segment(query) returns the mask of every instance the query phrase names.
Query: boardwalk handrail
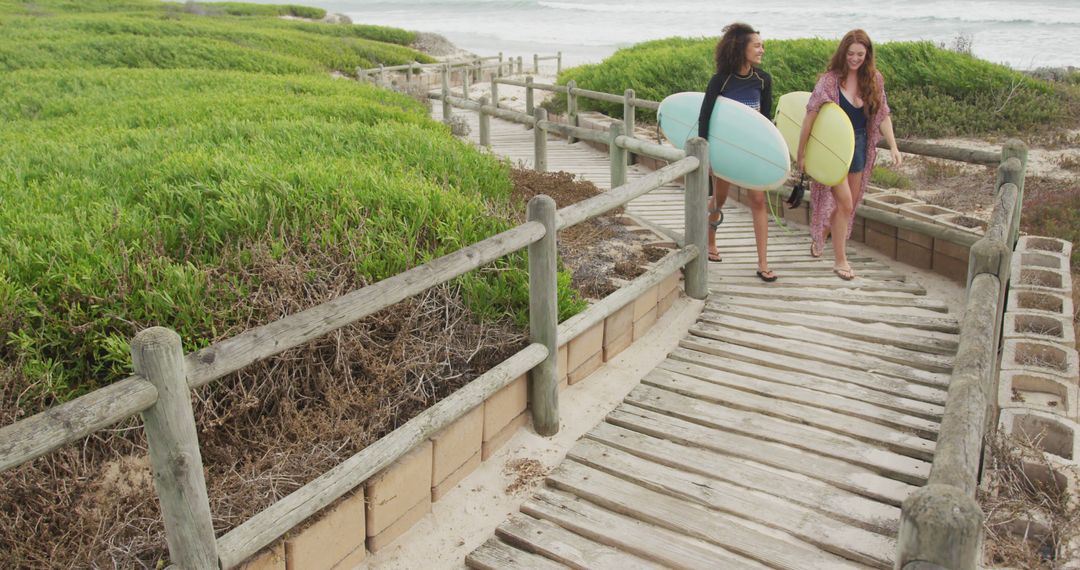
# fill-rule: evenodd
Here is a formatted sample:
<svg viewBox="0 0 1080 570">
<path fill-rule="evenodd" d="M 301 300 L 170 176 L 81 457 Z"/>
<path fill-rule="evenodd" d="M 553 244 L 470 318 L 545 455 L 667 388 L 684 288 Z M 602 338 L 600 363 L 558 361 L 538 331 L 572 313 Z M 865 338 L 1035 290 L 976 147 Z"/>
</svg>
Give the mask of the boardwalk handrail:
<svg viewBox="0 0 1080 570">
<path fill-rule="evenodd" d="M 949 386 L 934 458 L 927 484 L 903 501 L 895 567 L 904 570 L 923 568 L 974 569 L 979 566 L 983 514 L 975 500 L 984 437 L 990 420 L 994 417 L 996 366 L 1000 328 L 1005 306 L 1004 294 L 1009 278 L 1010 259 L 1018 230 L 1018 212 L 1020 208 L 1027 150 L 1023 143 L 1013 140 L 1003 146 L 996 201 L 990 224 L 984 236 L 970 248 L 968 295 L 960 331 L 959 346 Z"/>
<path fill-rule="evenodd" d="M 562 340 L 606 318 L 635 296 L 684 267 L 687 295 L 700 300 L 708 295 L 705 243 L 708 144 L 702 139 L 692 139 L 679 160 L 627 185 L 624 170 L 617 188 L 557 211 L 551 198 L 539 195 L 530 200 L 528 222 L 409 270 L 308 309 L 249 330 L 184 356 L 179 335 L 160 326 L 142 331 L 131 341 L 135 375 L 0 429 L 0 472 L 9 470 L 139 413 L 144 417 L 156 488 L 161 504 L 171 560 L 177 568 L 228 568 L 236 566 L 407 453 L 413 446 L 446 427 L 525 372 L 530 373 L 529 396 L 535 430 L 546 437 L 558 432 L 557 352 Z M 348 325 L 400 301 L 524 248 L 529 249 L 530 345 L 342 463 L 273 504 L 215 540 L 191 404 L 191 390 L 262 360 Z M 692 229 L 688 245 L 662 259 L 656 266 L 560 326 L 557 321 L 555 232 L 610 211 L 681 176 L 686 176 L 686 225 Z M 537 118 L 448 96 L 443 100 L 505 115 L 534 126 L 539 134 L 566 126 L 546 121 L 542 108 Z M 612 143 L 622 132 L 616 129 L 603 140 Z M 582 135 L 575 126 L 568 133 Z"/>
</svg>

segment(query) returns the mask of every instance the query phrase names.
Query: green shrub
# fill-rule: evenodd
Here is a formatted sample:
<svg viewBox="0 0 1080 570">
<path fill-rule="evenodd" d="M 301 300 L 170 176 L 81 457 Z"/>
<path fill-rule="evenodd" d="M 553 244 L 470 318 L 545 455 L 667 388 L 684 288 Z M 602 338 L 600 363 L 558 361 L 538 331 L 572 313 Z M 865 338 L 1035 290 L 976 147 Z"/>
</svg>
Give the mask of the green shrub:
<svg viewBox="0 0 1080 570">
<path fill-rule="evenodd" d="M 886 79 L 886 89 L 899 135 L 932 137 L 987 134 L 1018 135 L 1039 129 L 1074 123 L 1080 118 L 1080 95 L 1075 89 L 1030 78 L 1009 68 L 935 46 L 929 42 L 893 42 L 877 44 L 877 64 Z M 642 43 L 620 50 L 601 63 L 567 69 L 559 78 L 561 84 L 573 78 L 581 88 L 621 94 L 626 88 L 634 88 L 638 97 L 659 101 L 670 94 L 683 91 L 703 91 L 714 70 L 713 55 L 716 39 L 673 38 Z M 774 76 L 773 100 L 790 91 L 811 90 L 836 46 L 836 42 L 822 39 L 766 40 L 763 68 Z M 580 108 L 598 110 L 614 116 L 621 116 L 622 106 L 580 99 Z M 640 111 L 642 120 L 655 120 L 655 113 Z"/>
<path fill-rule="evenodd" d="M 244 329 L 252 318 L 244 299 L 262 283 L 249 252 L 338 252 L 337 263 L 348 264 L 359 288 L 511 228 L 509 165 L 451 136 L 446 126 L 429 119 L 427 107 L 402 94 L 328 76 L 325 70 L 356 65 L 370 44 L 372 61 L 389 63 L 384 54 L 416 54 L 399 45 L 381 43 L 337 31 L 350 28 L 251 16 L 201 16 L 155 2 L 42 2 L 33 5 L 0 1 L 0 68 L 7 69 L 0 87 L 0 269 L 0 359 L 22 371 L 26 385 L 6 389 L 36 410 L 78 395 L 131 373 L 127 340 L 144 327 L 160 324 L 177 330 L 189 351 Z M 517 253 L 460 279 L 464 296 L 480 317 L 525 320 L 528 306 L 525 256 Z M 560 314 L 568 317 L 583 306 L 563 275 L 560 281 Z"/>
<path fill-rule="evenodd" d="M 887 188 L 893 188 L 906 189 L 911 187 L 912 183 L 910 179 L 902 174 L 885 167 L 876 166 L 872 169 L 871 182 L 879 186 Z"/>
</svg>

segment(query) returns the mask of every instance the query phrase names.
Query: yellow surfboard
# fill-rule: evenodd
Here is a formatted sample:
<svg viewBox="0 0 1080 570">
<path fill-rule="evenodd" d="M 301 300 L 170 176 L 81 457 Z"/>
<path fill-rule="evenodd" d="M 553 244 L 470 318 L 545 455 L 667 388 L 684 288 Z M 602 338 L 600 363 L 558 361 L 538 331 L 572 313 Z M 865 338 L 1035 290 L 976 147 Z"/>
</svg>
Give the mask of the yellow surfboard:
<svg viewBox="0 0 1080 570">
<path fill-rule="evenodd" d="M 854 153 L 854 131 L 850 120 L 840 106 L 828 101 L 821 107 L 812 127 L 806 149 L 805 164 L 806 174 L 818 182 L 827 186 L 833 186 L 840 183 L 848 173 Z M 775 123 L 786 141 L 792 161 L 796 159 L 800 134 L 806 114 L 806 106 L 811 96 L 810 92 L 801 91 L 788 93 L 779 98 L 775 119 Z"/>
</svg>

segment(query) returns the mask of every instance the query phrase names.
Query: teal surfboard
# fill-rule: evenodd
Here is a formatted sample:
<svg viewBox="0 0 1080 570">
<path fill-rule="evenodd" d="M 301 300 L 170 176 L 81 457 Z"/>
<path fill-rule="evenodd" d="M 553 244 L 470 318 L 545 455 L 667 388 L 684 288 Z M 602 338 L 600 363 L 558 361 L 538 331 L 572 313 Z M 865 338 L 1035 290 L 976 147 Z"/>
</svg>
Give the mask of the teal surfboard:
<svg viewBox="0 0 1080 570">
<path fill-rule="evenodd" d="M 708 137 L 711 166 L 716 175 L 740 187 L 757 190 L 776 188 L 787 179 L 790 167 L 787 144 L 777 127 L 759 112 L 739 102 L 719 96 L 712 112 Z M 698 119 L 704 97 L 702 92 L 683 92 L 666 97 L 660 104 L 658 114 L 661 130 L 676 148 L 684 149 L 686 141 L 698 135 Z"/>
</svg>

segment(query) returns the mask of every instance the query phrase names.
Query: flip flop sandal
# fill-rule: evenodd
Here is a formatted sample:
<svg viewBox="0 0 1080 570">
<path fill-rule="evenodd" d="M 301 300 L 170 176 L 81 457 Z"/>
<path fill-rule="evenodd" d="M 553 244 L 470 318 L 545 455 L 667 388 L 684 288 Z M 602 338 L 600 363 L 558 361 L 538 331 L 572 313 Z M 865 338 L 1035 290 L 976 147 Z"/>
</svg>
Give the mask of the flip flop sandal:
<svg viewBox="0 0 1080 570">
<path fill-rule="evenodd" d="M 708 256 L 708 261 L 713 262 L 721 262 L 722 260 L 721 256 L 717 253 L 709 253 Z"/>
<path fill-rule="evenodd" d="M 714 222 L 709 222 L 710 227 L 715 230 L 721 225 L 724 220 L 724 214 L 722 210 L 716 209 L 718 210 L 709 210 L 709 214 L 719 214 L 719 219 Z"/>
<path fill-rule="evenodd" d="M 853 280 L 856 276 L 853 271 L 850 267 L 834 267 L 833 272 L 843 280 L 848 281 Z"/>
<path fill-rule="evenodd" d="M 771 270 L 762 272 L 764 271 L 757 270 L 756 274 L 762 281 L 767 282 L 775 282 L 779 277 Z"/>
<path fill-rule="evenodd" d="M 819 249 L 816 248 L 816 244 L 812 242 L 810 248 L 810 253 L 811 257 L 815 258 L 819 258 L 823 256 L 824 250 L 824 245 Z"/>
</svg>

